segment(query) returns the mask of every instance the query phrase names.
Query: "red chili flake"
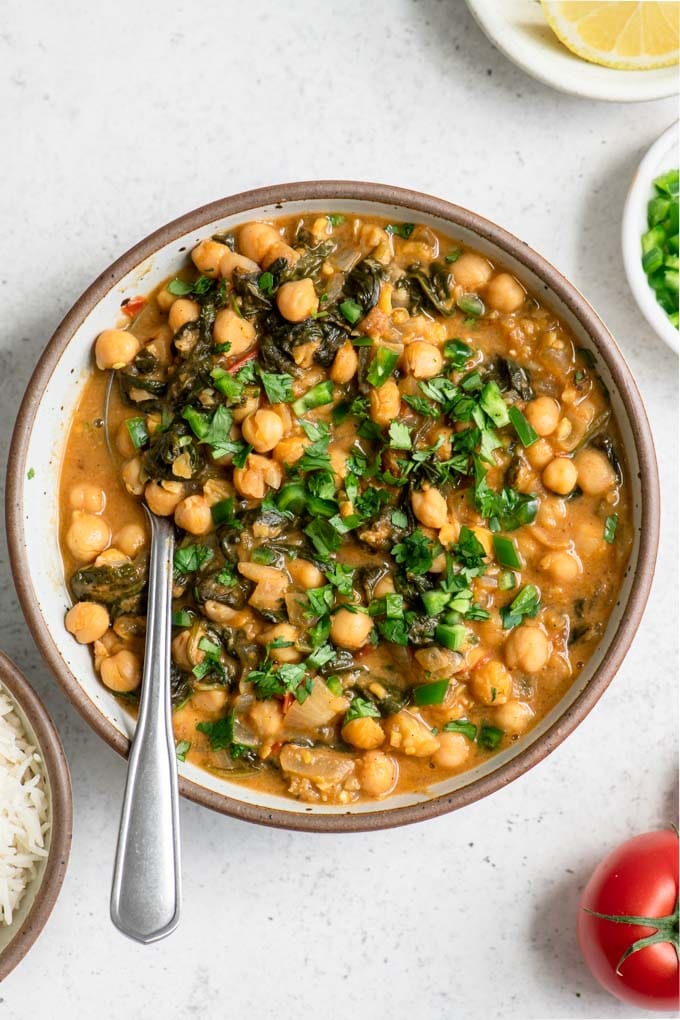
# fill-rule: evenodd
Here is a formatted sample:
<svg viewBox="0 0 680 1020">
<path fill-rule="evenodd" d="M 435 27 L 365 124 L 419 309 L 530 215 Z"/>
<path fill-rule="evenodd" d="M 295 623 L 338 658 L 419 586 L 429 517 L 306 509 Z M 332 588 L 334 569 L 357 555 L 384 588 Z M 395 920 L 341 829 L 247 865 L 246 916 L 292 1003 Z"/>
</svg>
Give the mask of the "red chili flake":
<svg viewBox="0 0 680 1020">
<path fill-rule="evenodd" d="M 125 299 L 121 304 L 121 308 L 124 314 L 131 319 L 135 318 L 147 303 L 147 299 L 142 296 L 138 296 Z"/>
<path fill-rule="evenodd" d="M 293 693 L 287 692 L 284 696 L 282 702 L 282 709 L 284 714 L 286 714 L 295 700 Z"/>
</svg>

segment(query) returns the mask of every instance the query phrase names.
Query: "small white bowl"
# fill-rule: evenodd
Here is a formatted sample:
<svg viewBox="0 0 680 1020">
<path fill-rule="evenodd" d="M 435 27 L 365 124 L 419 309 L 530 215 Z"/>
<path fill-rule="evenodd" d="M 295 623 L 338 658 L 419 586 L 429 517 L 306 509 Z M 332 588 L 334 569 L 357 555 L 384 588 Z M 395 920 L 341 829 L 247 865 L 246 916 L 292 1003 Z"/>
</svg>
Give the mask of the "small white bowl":
<svg viewBox="0 0 680 1020">
<path fill-rule="evenodd" d="M 46 838 L 47 855 L 36 867 L 35 875 L 26 888 L 23 897 L 10 925 L 0 924 L 0 983 L 26 955 L 44 927 L 57 900 L 66 872 L 71 842 L 73 815 L 70 775 L 63 748 L 53 722 L 37 694 L 15 665 L 4 653 L 0 651 L 0 691 L 8 695 L 21 722 L 26 738 L 37 750 L 42 760 L 49 811 L 50 826 Z"/>
<path fill-rule="evenodd" d="M 677 92 L 678 68 L 674 66 L 642 71 L 621 70 L 590 63 L 576 55 L 563 45 L 549 26 L 540 6 L 535 0 L 465 0 L 478 25 L 490 40 L 505 56 L 528 74 L 544 84 L 563 92 L 586 98 L 616 102 L 641 102 L 674 96 Z"/>
<path fill-rule="evenodd" d="M 679 165 L 679 122 L 674 122 L 651 147 L 641 162 L 632 180 L 625 204 L 622 225 L 622 251 L 625 270 L 630 288 L 641 312 L 655 333 L 677 354 L 680 346 L 680 334 L 658 303 L 642 266 L 641 255 L 641 237 L 647 230 L 647 204 L 653 196 L 653 180 L 661 174 Z"/>
</svg>

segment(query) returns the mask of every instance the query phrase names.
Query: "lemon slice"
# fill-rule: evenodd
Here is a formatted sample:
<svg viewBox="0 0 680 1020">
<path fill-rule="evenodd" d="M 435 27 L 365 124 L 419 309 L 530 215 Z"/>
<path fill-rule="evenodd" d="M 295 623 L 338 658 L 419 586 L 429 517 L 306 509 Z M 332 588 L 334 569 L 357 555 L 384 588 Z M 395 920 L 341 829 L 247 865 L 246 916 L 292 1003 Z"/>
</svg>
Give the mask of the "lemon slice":
<svg viewBox="0 0 680 1020">
<path fill-rule="evenodd" d="M 563 44 L 571 51 L 587 61 L 612 68 L 632 70 L 650 70 L 678 63 L 680 56 L 680 4 L 675 0 L 642 0 L 601 0 L 595 3 L 588 0 L 541 0 L 543 10 L 550 26 Z"/>
</svg>

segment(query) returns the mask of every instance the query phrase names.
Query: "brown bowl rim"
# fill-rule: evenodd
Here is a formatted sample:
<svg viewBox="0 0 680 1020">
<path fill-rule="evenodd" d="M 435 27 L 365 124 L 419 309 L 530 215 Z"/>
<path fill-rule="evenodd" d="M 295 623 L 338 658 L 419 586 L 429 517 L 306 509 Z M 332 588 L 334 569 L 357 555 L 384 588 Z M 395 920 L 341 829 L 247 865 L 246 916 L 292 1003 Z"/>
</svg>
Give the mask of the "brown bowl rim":
<svg viewBox="0 0 680 1020">
<path fill-rule="evenodd" d="M 639 554 L 626 610 L 601 663 L 588 685 L 555 723 L 542 736 L 494 772 L 458 790 L 405 807 L 359 813 L 330 814 L 302 813 L 247 804 L 179 777 L 180 793 L 189 799 L 236 818 L 275 827 L 315 832 L 354 832 L 384 829 L 431 818 L 467 805 L 507 785 L 551 753 L 593 708 L 618 670 L 638 628 L 651 588 L 659 536 L 659 479 L 653 441 L 643 402 L 630 370 L 612 335 L 586 299 L 554 266 L 523 241 L 484 217 L 439 198 L 390 185 L 352 181 L 329 180 L 281 184 L 238 193 L 195 209 L 152 232 L 113 263 L 85 291 L 62 320 L 39 359 L 24 396 L 12 436 L 7 473 L 6 520 L 11 565 L 18 596 L 29 627 L 42 654 L 67 696 L 93 729 L 120 754 L 126 757 L 130 744 L 95 707 L 68 668 L 44 626 L 30 578 L 24 538 L 22 497 L 27 448 L 34 414 L 60 356 L 86 315 L 123 276 L 166 244 L 217 219 L 265 206 L 283 208 L 286 202 L 322 200 L 330 204 L 336 201 L 369 201 L 439 217 L 454 228 L 462 227 L 500 247 L 533 273 L 548 292 L 557 295 L 586 330 L 613 377 L 626 412 L 639 460 L 642 498 Z"/>
<path fill-rule="evenodd" d="M 64 749 L 52 719 L 37 694 L 12 660 L 4 653 L 0 651 L 0 681 L 25 714 L 36 734 L 38 748 L 42 756 L 51 791 L 51 813 L 52 817 L 48 857 L 42 879 L 34 900 L 22 924 L 0 955 L 0 981 L 4 980 L 26 955 L 44 928 L 58 897 L 66 874 L 72 838 L 73 812 L 71 780 Z"/>
</svg>

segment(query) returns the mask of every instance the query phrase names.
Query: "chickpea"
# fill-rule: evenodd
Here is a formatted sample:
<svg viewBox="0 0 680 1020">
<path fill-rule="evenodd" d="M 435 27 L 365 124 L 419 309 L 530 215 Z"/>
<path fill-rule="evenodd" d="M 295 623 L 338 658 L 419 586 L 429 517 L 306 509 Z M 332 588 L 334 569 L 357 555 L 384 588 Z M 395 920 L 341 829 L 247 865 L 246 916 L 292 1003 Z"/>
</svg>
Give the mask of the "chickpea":
<svg viewBox="0 0 680 1020">
<path fill-rule="evenodd" d="M 560 495 L 566 495 L 572 492 L 577 482 L 578 473 L 573 461 L 566 457 L 560 456 L 553 459 L 544 469 L 541 477 L 544 485 L 549 489 Z"/>
<path fill-rule="evenodd" d="M 227 246 L 211 239 L 205 239 L 198 244 L 191 252 L 191 257 L 197 269 L 203 274 L 210 277 L 214 277 L 218 275 L 220 269 L 221 261 L 225 253 L 229 250 Z"/>
<path fill-rule="evenodd" d="M 211 510 L 204 496 L 195 494 L 187 497 L 178 503 L 174 511 L 174 519 L 177 526 L 193 535 L 204 535 L 212 529 L 212 517 Z"/>
<path fill-rule="evenodd" d="M 548 396 L 540 396 L 528 402 L 524 412 L 527 419 L 539 436 L 547 436 L 552 434 L 557 427 L 560 416 L 560 407 L 556 400 Z"/>
<path fill-rule="evenodd" d="M 257 263 L 243 255 L 233 252 L 227 247 L 220 262 L 219 270 L 222 277 L 231 280 L 235 270 L 245 273 L 250 273 L 259 272 L 260 267 Z"/>
<path fill-rule="evenodd" d="M 559 584 L 566 584 L 574 581 L 578 577 L 582 570 L 580 562 L 574 555 L 568 552 L 560 551 L 552 551 L 542 558 L 539 564 L 540 569 L 547 573 L 553 581 Z"/>
<path fill-rule="evenodd" d="M 608 547 L 603 535 L 604 524 L 602 520 L 594 515 L 584 520 L 577 522 L 574 529 L 574 542 L 581 555 L 585 559 L 602 555 Z"/>
<path fill-rule="evenodd" d="M 176 298 L 165 286 L 156 294 L 156 302 L 160 311 L 167 314 L 169 311 Z"/>
<path fill-rule="evenodd" d="M 338 385 L 342 385 L 348 383 L 353 378 L 357 371 L 358 367 L 358 357 L 352 343 L 348 340 L 338 350 L 335 357 L 329 374 L 332 381 Z"/>
<path fill-rule="evenodd" d="M 303 559 L 293 559 L 288 564 L 288 570 L 294 583 L 301 588 L 305 590 L 320 588 L 326 583 L 324 575 L 314 564 L 307 560 Z"/>
<path fill-rule="evenodd" d="M 132 523 L 123 526 L 115 533 L 113 541 L 115 546 L 132 560 L 147 544 L 147 539 L 145 529 L 137 524 Z"/>
<path fill-rule="evenodd" d="M 374 598 L 381 598 L 396 591 L 394 580 L 391 574 L 388 573 L 381 577 L 375 585 L 373 593 Z"/>
<path fill-rule="evenodd" d="M 406 710 L 402 710 L 395 715 L 388 718 L 386 725 L 390 746 L 408 756 L 421 757 L 428 757 L 436 753 L 439 747 L 439 741 L 432 733 L 430 728 L 417 716 Z"/>
<path fill-rule="evenodd" d="M 359 749 L 366 750 L 375 750 L 383 744 L 385 737 L 383 730 L 378 720 L 372 717 L 360 717 L 352 720 L 343 726 L 341 733 L 344 741 Z"/>
<path fill-rule="evenodd" d="M 142 674 L 141 662 L 136 654 L 127 649 L 122 649 L 115 654 L 104 659 L 101 664 L 101 675 L 102 681 L 109 689 L 118 693 L 130 692 L 138 688 L 141 682 Z"/>
<path fill-rule="evenodd" d="M 111 545 L 94 559 L 94 567 L 107 566 L 119 567 L 129 562 L 129 557 L 120 550 Z"/>
<path fill-rule="evenodd" d="M 375 423 L 382 426 L 387 426 L 398 417 L 401 405 L 401 395 L 396 380 L 389 379 L 379 387 L 372 388 L 370 392 L 370 416 Z"/>
<path fill-rule="evenodd" d="M 263 268 L 266 269 L 275 261 L 280 258 L 285 259 L 290 265 L 294 265 L 298 261 L 299 255 L 296 251 L 283 241 L 279 240 L 274 243 L 267 251 L 261 260 Z"/>
<path fill-rule="evenodd" d="M 417 379 L 428 379 L 438 375 L 443 365 L 443 358 L 438 348 L 431 344 L 420 341 L 414 341 L 405 348 L 403 356 L 403 362 L 405 371 Z"/>
<path fill-rule="evenodd" d="M 534 714 L 532 709 L 528 704 L 511 698 L 507 703 L 499 707 L 495 714 L 495 720 L 500 728 L 501 728 L 507 733 L 514 734 L 522 732 L 527 729 Z"/>
<path fill-rule="evenodd" d="M 99 333 L 95 343 L 95 359 L 98 368 L 103 370 L 108 369 L 119 369 L 129 364 L 137 354 L 140 346 L 138 340 L 132 333 L 118 329 L 109 329 Z"/>
<path fill-rule="evenodd" d="M 528 673 L 537 673 L 544 667 L 549 658 L 551 650 L 550 643 L 546 635 L 538 627 L 525 624 L 513 629 L 505 641 L 504 654 L 507 665 L 511 669 L 519 669 Z"/>
<path fill-rule="evenodd" d="M 538 471 L 542 471 L 550 462 L 554 456 L 553 450 L 549 442 L 546 439 L 542 438 L 535 442 L 524 451 L 527 459 L 531 467 Z"/>
<path fill-rule="evenodd" d="M 243 437 L 254 449 L 258 453 L 264 453 L 273 450 L 283 437 L 283 424 L 279 415 L 272 410 L 264 408 L 256 411 L 245 419 L 242 424 L 242 431 Z"/>
<path fill-rule="evenodd" d="M 339 486 L 348 473 L 349 452 L 334 444 L 330 444 L 328 451 L 331 468 L 334 473 L 335 484 Z"/>
<path fill-rule="evenodd" d="M 398 773 L 396 762 L 381 751 L 371 750 L 362 756 L 359 766 L 359 777 L 362 790 L 369 796 L 377 798 L 389 794 L 396 784 Z"/>
<path fill-rule="evenodd" d="M 283 435 L 287 435 L 291 430 L 293 426 L 293 417 L 289 405 L 282 403 L 279 403 L 271 405 L 271 409 L 279 418 L 281 422 L 283 433 Z"/>
<path fill-rule="evenodd" d="M 132 440 L 127 426 L 126 421 L 122 421 L 116 432 L 115 444 L 118 451 L 123 457 L 128 458 L 134 457 L 137 451 L 135 446 Z"/>
<path fill-rule="evenodd" d="M 135 456 L 126 462 L 121 469 L 121 477 L 128 492 L 133 495 L 140 496 L 144 490 L 144 482 L 142 479 L 142 462 L 140 456 Z"/>
<path fill-rule="evenodd" d="M 359 612 L 353 612 L 346 608 L 341 608 L 333 615 L 330 630 L 330 637 L 333 643 L 342 648 L 353 651 L 362 648 L 368 641 L 374 626 L 372 618 L 365 613 Z"/>
<path fill-rule="evenodd" d="M 439 747 L 432 757 L 433 763 L 442 769 L 455 769 L 461 766 L 469 756 L 470 750 L 470 742 L 463 734 L 444 731 L 438 735 Z"/>
<path fill-rule="evenodd" d="M 306 448 L 310 442 L 305 436 L 291 436 L 280 441 L 275 448 L 273 452 L 273 458 L 278 462 L 288 466 L 293 464 L 302 457 Z"/>
<path fill-rule="evenodd" d="M 486 557 L 490 559 L 494 557 L 495 551 L 492 534 L 488 529 L 480 526 L 475 526 L 470 529 L 483 548 Z"/>
<path fill-rule="evenodd" d="M 460 526 L 457 521 L 448 522 L 439 529 L 438 540 L 446 548 L 451 544 L 458 540 L 460 532 Z"/>
<path fill-rule="evenodd" d="M 506 702 L 512 691 L 512 677 L 504 665 L 498 660 L 490 659 L 483 662 L 473 670 L 470 686 L 473 695 L 477 701 L 485 705 L 502 704 Z"/>
<path fill-rule="evenodd" d="M 172 657 L 176 665 L 186 671 L 191 671 L 194 666 L 199 664 L 205 660 L 205 652 L 198 647 L 198 642 L 190 629 L 184 629 L 173 639 L 171 645 Z"/>
<path fill-rule="evenodd" d="M 266 492 L 267 485 L 278 490 L 283 479 L 283 473 L 279 463 L 268 458 L 257 454 L 250 454 L 244 468 L 235 468 L 233 474 L 234 486 L 241 495 L 255 499 L 263 499 Z"/>
<path fill-rule="evenodd" d="M 270 657 L 280 663 L 299 663 L 303 656 L 297 646 L 300 636 L 297 628 L 288 623 L 279 623 L 263 632 L 258 640 L 260 644 L 270 645 L 285 642 L 287 646 L 269 648 Z"/>
<path fill-rule="evenodd" d="M 205 615 L 214 622 L 231 626 L 236 629 L 251 630 L 254 617 L 249 609 L 237 610 L 217 601 L 208 599 L 204 604 L 203 608 Z M 250 632 L 247 637 L 251 637 Z"/>
<path fill-rule="evenodd" d="M 213 331 L 213 336 L 216 343 L 221 344 L 229 343 L 230 347 L 227 353 L 231 357 L 243 354 L 251 347 L 255 340 L 255 328 L 251 322 L 241 317 L 232 308 L 223 308 L 216 313 Z"/>
<path fill-rule="evenodd" d="M 109 630 L 110 620 L 108 610 L 98 603 L 82 601 L 75 604 L 66 614 L 65 623 L 66 628 L 76 639 L 80 644 L 88 644 L 98 640 Z"/>
<path fill-rule="evenodd" d="M 257 263 L 261 263 L 268 250 L 276 243 L 281 241 L 281 237 L 277 230 L 269 224 L 258 222 L 251 222 L 241 227 L 238 233 L 238 245 L 243 255 Z"/>
<path fill-rule="evenodd" d="M 276 297 L 277 306 L 282 316 L 289 321 L 295 323 L 302 322 L 318 310 L 319 303 L 313 281 L 307 277 L 297 281 L 292 281 L 284 284 L 278 289 Z"/>
<path fill-rule="evenodd" d="M 72 515 L 71 523 L 66 533 L 65 540 L 67 547 L 76 561 L 83 563 L 90 563 L 110 544 L 111 534 L 109 525 L 101 516 L 97 516 L 76 510 Z"/>
<path fill-rule="evenodd" d="M 188 323 L 198 321 L 200 314 L 200 307 L 197 302 L 186 298 L 179 298 L 173 302 L 168 315 L 168 322 L 170 327 L 174 334 L 183 326 Z"/>
<path fill-rule="evenodd" d="M 438 529 L 442 528 L 447 522 L 448 511 L 445 498 L 436 488 L 431 487 L 418 491 L 411 491 L 411 502 L 414 514 L 419 521 L 427 527 Z"/>
<path fill-rule="evenodd" d="M 85 511 L 92 514 L 99 514 L 104 511 L 106 503 L 106 494 L 99 486 L 89 483 L 84 482 L 73 486 L 69 492 L 69 504 L 71 508 Z"/>
<path fill-rule="evenodd" d="M 280 702 L 273 700 L 263 700 L 253 702 L 248 714 L 250 720 L 258 736 L 262 739 L 271 738 L 277 734 L 283 723 L 283 714 Z"/>
<path fill-rule="evenodd" d="M 220 687 L 215 689 L 195 691 L 192 695 L 191 700 L 191 704 L 194 709 L 204 712 L 216 715 L 220 714 L 226 706 L 228 698 L 228 693 L 226 689 Z"/>
<path fill-rule="evenodd" d="M 184 496 L 184 486 L 178 482 L 163 482 L 149 481 L 146 485 L 144 491 L 144 498 L 150 510 L 158 516 L 171 516 Z"/>
<path fill-rule="evenodd" d="M 486 289 L 485 298 L 486 302 L 491 308 L 507 314 L 517 311 L 523 305 L 526 298 L 526 292 L 519 282 L 511 275 L 507 273 L 500 273 L 491 280 Z"/>
<path fill-rule="evenodd" d="M 486 258 L 471 251 L 460 256 L 452 265 L 452 273 L 456 283 L 463 287 L 464 291 L 478 291 L 486 285 L 492 276 L 493 268 Z"/>
<path fill-rule="evenodd" d="M 596 449 L 586 448 L 575 455 L 574 462 L 577 471 L 578 485 L 586 495 L 602 495 L 615 486 L 617 481 L 615 471 L 604 453 Z"/>
<path fill-rule="evenodd" d="M 243 403 L 235 407 L 232 412 L 234 423 L 239 424 L 246 419 L 249 415 L 254 413 L 259 408 L 259 396 L 247 397 Z"/>
</svg>

